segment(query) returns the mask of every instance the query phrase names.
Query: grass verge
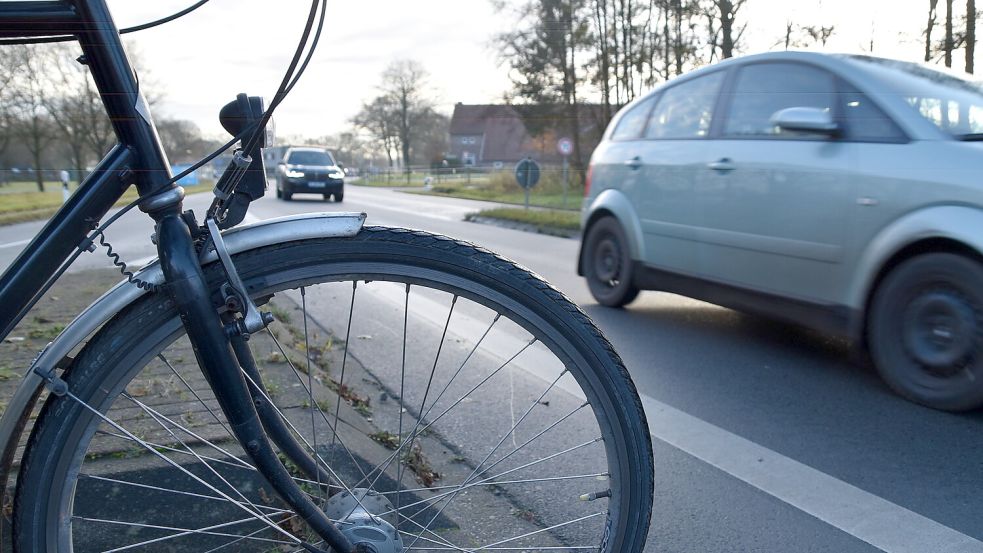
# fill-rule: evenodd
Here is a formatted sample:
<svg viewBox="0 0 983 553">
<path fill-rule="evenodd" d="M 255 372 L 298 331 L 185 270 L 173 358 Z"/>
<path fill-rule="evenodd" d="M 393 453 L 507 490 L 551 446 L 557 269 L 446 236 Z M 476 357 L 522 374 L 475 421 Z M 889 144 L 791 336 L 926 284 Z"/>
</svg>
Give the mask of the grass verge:
<svg viewBox="0 0 983 553">
<path fill-rule="evenodd" d="M 471 221 L 479 221 L 487 219 L 517 223 L 539 233 L 564 236 L 571 236 L 576 234 L 580 227 L 580 216 L 579 212 L 564 210 L 534 209 L 527 210 L 518 208 L 494 208 L 470 214 L 465 219 Z"/>
<path fill-rule="evenodd" d="M 63 202 L 60 188 L 50 187 L 49 191 L 43 193 L 35 191 L 11 192 L 0 194 L 0 226 L 31 221 L 48 219 L 59 210 Z M 121 206 L 129 203 L 138 197 L 137 189 L 131 187 L 114 206 Z M 187 194 L 208 191 L 214 186 L 210 181 L 202 184 L 184 187 Z"/>
</svg>

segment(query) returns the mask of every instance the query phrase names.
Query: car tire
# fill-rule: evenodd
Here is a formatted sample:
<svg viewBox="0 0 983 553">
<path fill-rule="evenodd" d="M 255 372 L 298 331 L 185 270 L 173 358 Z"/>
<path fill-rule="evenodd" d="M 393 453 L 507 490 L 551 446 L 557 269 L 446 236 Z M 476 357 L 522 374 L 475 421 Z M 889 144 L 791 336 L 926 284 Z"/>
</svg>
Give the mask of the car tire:
<svg viewBox="0 0 983 553">
<path fill-rule="evenodd" d="M 326 194 L 322 194 L 322 199 L 325 203 L 326 202 L 330 200 L 332 195 L 330 194 L 324 193 Z"/>
<path fill-rule="evenodd" d="M 275 194 L 277 199 L 282 199 L 282 193 L 279 182 L 277 182 L 275 188 Z"/>
<path fill-rule="evenodd" d="M 282 199 L 286 201 L 291 201 L 293 193 L 283 189 L 282 194 Z"/>
<path fill-rule="evenodd" d="M 340 203 L 343 201 L 344 193 L 342 192 L 338 192 L 333 194 L 333 198 L 335 202 Z"/>
<path fill-rule="evenodd" d="M 614 217 L 603 217 L 589 228 L 584 240 L 583 256 L 582 260 L 585 276 L 592 295 L 600 304 L 611 307 L 621 307 L 633 301 L 639 295 L 639 289 L 632 283 L 633 265 L 629 252 L 627 238 L 619 222 Z"/>
<path fill-rule="evenodd" d="M 892 270 L 876 289 L 871 303 L 867 327 L 867 334 L 871 355 L 878 372 L 891 388 L 908 399 L 933 408 L 948 411 L 964 411 L 983 406 L 983 293 L 978 285 L 983 279 L 983 264 L 963 256 L 949 253 L 932 253 L 909 259 Z"/>
</svg>

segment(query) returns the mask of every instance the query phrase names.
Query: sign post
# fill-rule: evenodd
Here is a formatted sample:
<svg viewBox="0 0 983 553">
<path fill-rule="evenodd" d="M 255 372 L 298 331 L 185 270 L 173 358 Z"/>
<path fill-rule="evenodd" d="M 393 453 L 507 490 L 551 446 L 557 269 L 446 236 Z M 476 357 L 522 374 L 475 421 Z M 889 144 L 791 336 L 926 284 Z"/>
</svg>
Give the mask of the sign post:
<svg viewBox="0 0 983 553">
<path fill-rule="evenodd" d="M 518 183 L 524 190 L 525 194 L 525 209 L 529 210 L 529 199 L 530 189 L 536 185 L 540 178 L 540 167 L 538 163 L 528 157 L 519 161 L 515 168 L 515 176 Z"/>
<path fill-rule="evenodd" d="M 562 205 L 565 210 L 566 209 L 569 184 L 569 165 L 568 161 L 569 157 L 573 151 L 573 143 L 571 139 L 564 137 L 559 139 L 557 146 L 559 152 L 563 157 L 562 173 L 563 193 Z"/>
</svg>

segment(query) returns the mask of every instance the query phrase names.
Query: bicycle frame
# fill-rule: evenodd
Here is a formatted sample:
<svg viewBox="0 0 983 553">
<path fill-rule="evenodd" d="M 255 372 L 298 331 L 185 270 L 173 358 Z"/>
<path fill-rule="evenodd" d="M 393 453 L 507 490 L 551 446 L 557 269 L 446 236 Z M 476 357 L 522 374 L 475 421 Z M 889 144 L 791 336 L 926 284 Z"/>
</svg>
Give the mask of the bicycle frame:
<svg viewBox="0 0 983 553">
<path fill-rule="evenodd" d="M 213 305 L 188 224 L 181 216 L 184 191 L 178 184 L 168 184 L 172 176 L 159 137 L 105 0 L 32 1 L 0 4 L 0 38 L 74 34 L 83 49 L 83 61 L 89 67 L 119 143 L 113 149 L 0 278 L 0 304 L 7 308 L 0 315 L 0 339 L 4 338 L 51 285 L 65 262 L 74 252 L 89 248 L 87 235 L 131 185 L 136 185 L 141 197 L 140 208 L 155 220 L 159 258 L 168 292 L 174 300 L 199 363 L 238 441 L 281 498 L 317 532 L 334 550 L 346 553 L 353 550 L 351 543 L 294 482 L 275 454 L 263 427 L 270 428 L 257 411 L 256 400 L 246 385 L 241 368 L 253 365 L 247 348 L 242 347 L 243 336 L 229 336 L 230 314 L 220 316 Z M 64 395 L 68 390 L 53 371 L 45 376 L 56 395 Z M 307 543 L 302 546 L 311 551 L 320 551 Z"/>
<path fill-rule="evenodd" d="M 59 267 L 83 243 L 87 234 L 121 197 L 129 186 L 135 184 L 142 197 L 165 184 L 171 177 L 169 165 L 142 94 L 104 0 L 90 1 L 43 1 L 0 3 L 0 37 L 25 37 L 72 33 L 77 37 L 119 142 L 81 184 L 78 190 L 22 252 L 0 279 L 0 304 L 5 308 L 0 314 L 0 340 L 5 337 L 48 288 Z M 172 197 L 180 196 L 180 188 L 175 185 L 164 193 Z"/>
</svg>

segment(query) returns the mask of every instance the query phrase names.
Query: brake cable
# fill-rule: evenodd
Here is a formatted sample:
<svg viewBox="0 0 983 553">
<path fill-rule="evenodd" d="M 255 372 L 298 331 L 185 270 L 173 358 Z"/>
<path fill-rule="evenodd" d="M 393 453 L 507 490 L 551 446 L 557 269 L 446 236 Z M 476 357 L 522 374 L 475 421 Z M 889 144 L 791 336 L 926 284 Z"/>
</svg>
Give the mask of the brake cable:
<svg viewBox="0 0 983 553">
<path fill-rule="evenodd" d="M 199 0 L 198 2 L 180 11 L 159 19 L 142 24 L 126 28 L 120 29 L 119 34 L 127 34 L 152 28 L 175 20 L 196 10 L 211 0 Z M 0 40 L 0 46 L 5 45 L 17 45 L 51 43 L 66 42 L 77 40 L 74 35 L 59 35 L 45 37 L 4 39 Z"/>
</svg>

